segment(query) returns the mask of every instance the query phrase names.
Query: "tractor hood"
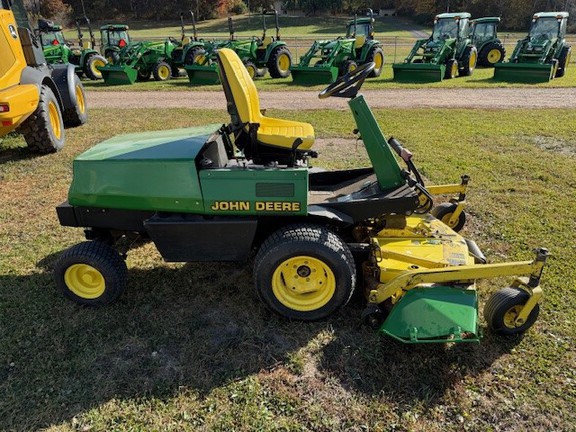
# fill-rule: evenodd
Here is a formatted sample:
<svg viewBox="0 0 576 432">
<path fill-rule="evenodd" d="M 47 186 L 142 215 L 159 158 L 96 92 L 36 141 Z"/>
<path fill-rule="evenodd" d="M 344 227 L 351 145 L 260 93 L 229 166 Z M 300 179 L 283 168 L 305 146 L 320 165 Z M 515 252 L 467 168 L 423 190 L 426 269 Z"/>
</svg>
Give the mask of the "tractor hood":
<svg viewBox="0 0 576 432">
<path fill-rule="evenodd" d="M 216 131 L 220 125 L 210 125 L 202 127 L 130 134 L 114 137 L 99 144 L 76 157 L 73 163 L 73 179 L 69 192 L 68 199 L 71 205 L 91 207 L 143 210 L 188 212 L 200 210 L 202 205 L 201 195 L 195 159 L 210 135 Z"/>
</svg>

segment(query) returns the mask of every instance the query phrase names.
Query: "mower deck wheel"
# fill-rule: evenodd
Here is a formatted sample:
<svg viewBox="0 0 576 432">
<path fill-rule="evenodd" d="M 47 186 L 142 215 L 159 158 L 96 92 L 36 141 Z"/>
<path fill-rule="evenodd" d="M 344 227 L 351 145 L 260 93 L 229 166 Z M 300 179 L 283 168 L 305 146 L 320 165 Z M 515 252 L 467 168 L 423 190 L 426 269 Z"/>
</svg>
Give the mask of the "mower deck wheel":
<svg viewBox="0 0 576 432">
<path fill-rule="evenodd" d="M 112 302 L 121 295 L 125 288 L 127 277 L 127 267 L 121 256 L 111 247 L 101 241 L 86 241 L 73 246 L 65 251 L 55 265 L 54 274 L 55 283 L 63 291 L 64 295 L 79 304 L 90 306 L 102 306 Z"/>
<path fill-rule="evenodd" d="M 449 202 L 445 202 L 438 205 L 431 210 L 431 214 L 453 230 L 459 232 L 464 226 L 466 222 L 466 215 L 464 211 L 461 212 L 456 222 L 451 224 L 450 220 L 457 207 L 457 204 Z"/>
<path fill-rule="evenodd" d="M 521 310 L 528 300 L 530 296 L 524 289 L 508 287 L 499 290 L 492 294 L 486 303 L 484 309 L 484 316 L 489 328 L 497 334 L 510 336 L 523 333 L 529 329 L 535 322 L 539 314 L 539 306 L 538 304 L 533 308 L 524 324 L 516 326 L 515 321 Z"/>
<path fill-rule="evenodd" d="M 288 226 L 277 231 L 267 238 L 260 248 L 255 260 L 254 274 L 256 291 L 259 297 L 270 310 L 286 318 L 307 321 L 319 320 L 332 314 L 349 301 L 356 283 L 356 270 L 352 255 L 347 245 L 333 232 L 322 226 L 304 224 Z"/>
</svg>

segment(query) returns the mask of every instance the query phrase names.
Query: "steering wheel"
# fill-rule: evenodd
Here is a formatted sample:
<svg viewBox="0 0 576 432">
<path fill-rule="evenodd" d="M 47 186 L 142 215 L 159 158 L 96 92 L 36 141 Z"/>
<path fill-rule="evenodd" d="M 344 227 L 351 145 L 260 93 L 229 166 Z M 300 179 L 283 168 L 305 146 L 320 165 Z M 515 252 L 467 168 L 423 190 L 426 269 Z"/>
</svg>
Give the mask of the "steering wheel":
<svg viewBox="0 0 576 432">
<path fill-rule="evenodd" d="M 331 96 L 351 98 L 355 96 L 366 78 L 372 72 L 375 67 L 375 62 L 369 62 L 362 65 L 356 69 L 347 73 L 331 84 L 319 93 L 318 97 L 321 99 L 327 98 Z"/>
</svg>

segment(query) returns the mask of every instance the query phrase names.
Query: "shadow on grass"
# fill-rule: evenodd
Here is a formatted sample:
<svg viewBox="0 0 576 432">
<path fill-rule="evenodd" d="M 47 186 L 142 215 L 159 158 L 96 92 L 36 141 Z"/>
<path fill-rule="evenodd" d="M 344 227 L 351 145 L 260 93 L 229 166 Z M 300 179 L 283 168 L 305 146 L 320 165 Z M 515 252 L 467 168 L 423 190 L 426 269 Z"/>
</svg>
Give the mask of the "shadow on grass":
<svg viewBox="0 0 576 432">
<path fill-rule="evenodd" d="M 76 416 L 114 399 L 127 400 L 150 397 L 163 400 L 172 398 L 184 391 L 190 391 L 202 397 L 214 389 L 253 374 L 290 363 L 290 355 L 306 345 L 322 331 L 334 333 L 334 339 L 321 349 L 318 368 L 325 374 L 334 377 L 352 391 L 369 394 L 393 393 L 410 403 L 425 401 L 433 404 L 450 388 L 467 376 L 484 370 L 497 358 L 511 349 L 512 345 L 490 340 L 482 345 L 449 347 L 442 345 L 412 346 L 400 344 L 379 336 L 359 324 L 363 301 L 357 296 L 341 313 L 326 321 L 317 323 L 287 322 L 268 313 L 253 293 L 250 265 L 201 263 L 172 268 L 131 269 L 127 290 L 116 303 L 99 309 L 84 308 L 65 300 L 57 290 L 48 271 L 27 276 L 0 274 L 0 429 L 35 429 L 70 421 Z M 51 268 L 58 254 L 52 254 L 37 265 L 45 269 Z"/>
<path fill-rule="evenodd" d="M 0 166 L 7 163 L 38 158 L 46 155 L 39 153 L 30 151 L 26 146 L 26 145 L 22 138 L 21 138 L 24 146 L 21 147 L 19 146 L 7 148 L 2 148 L 0 144 Z"/>
</svg>

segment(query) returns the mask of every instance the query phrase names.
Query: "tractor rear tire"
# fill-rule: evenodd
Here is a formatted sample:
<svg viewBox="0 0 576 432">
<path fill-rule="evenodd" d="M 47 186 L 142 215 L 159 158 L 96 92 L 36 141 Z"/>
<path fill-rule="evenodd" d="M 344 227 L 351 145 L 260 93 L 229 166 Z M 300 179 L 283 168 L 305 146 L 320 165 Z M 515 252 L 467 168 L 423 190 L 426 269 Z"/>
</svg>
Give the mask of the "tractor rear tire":
<svg viewBox="0 0 576 432">
<path fill-rule="evenodd" d="M 74 107 L 64 110 L 63 117 L 64 124 L 66 128 L 80 126 L 86 123 L 88 118 L 85 91 L 80 79 L 75 74 L 74 79 L 74 87 L 76 103 Z"/>
<path fill-rule="evenodd" d="M 199 57 L 205 54 L 205 52 L 204 48 L 203 48 L 199 46 L 189 49 L 187 52 L 184 59 L 184 65 L 190 65 L 194 63 L 196 63 L 198 57 Z"/>
<path fill-rule="evenodd" d="M 85 241 L 69 248 L 61 255 L 54 269 L 54 279 L 56 284 L 62 291 L 65 296 L 79 304 L 89 306 L 101 306 L 111 303 L 120 296 L 126 287 L 127 275 L 127 268 L 125 262 L 115 249 L 100 241 Z"/>
<path fill-rule="evenodd" d="M 569 46 L 564 46 L 561 52 L 558 60 L 559 62 L 555 77 L 563 77 L 565 74 L 567 66 L 568 67 L 571 57 L 571 47 Z"/>
<path fill-rule="evenodd" d="M 102 79 L 102 72 L 96 66 L 103 66 L 107 64 L 107 60 L 103 57 L 99 55 L 91 55 L 87 60 L 83 69 L 86 77 L 92 80 L 97 80 Z"/>
<path fill-rule="evenodd" d="M 273 50 L 270 54 L 267 66 L 271 78 L 287 78 L 290 74 L 290 68 L 292 64 L 292 59 L 291 54 L 289 50 L 286 46 L 279 46 Z"/>
<path fill-rule="evenodd" d="M 255 259 L 254 275 L 256 292 L 268 309 L 286 318 L 304 321 L 312 321 L 325 318 L 334 313 L 348 302 L 352 295 L 356 282 L 356 269 L 354 260 L 349 248 L 341 238 L 323 226 L 302 224 L 284 227 L 270 235 L 261 246 Z"/>
<path fill-rule="evenodd" d="M 444 79 L 453 79 L 457 77 L 458 75 L 458 63 L 455 59 L 451 59 L 446 62 L 446 67 L 445 72 Z"/>
<path fill-rule="evenodd" d="M 384 63 L 384 52 L 380 46 L 375 46 L 369 52 L 366 59 L 366 63 L 373 62 L 375 63 L 375 66 L 368 76 L 370 78 L 372 78 L 380 76 L 382 72 Z"/>
<path fill-rule="evenodd" d="M 460 76 L 471 76 L 477 64 L 478 56 L 477 50 L 475 46 L 468 46 L 465 50 L 464 54 L 461 61 L 461 67 L 459 67 L 459 72 Z"/>
<path fill-rule="evenodd" d="M 497 63 L 503 61 L 506 53 L 506 49 L 501 43 L 495 42 L 491 42 L 484 47 L 479 54 L 478 59 L 478 64 L 485 67 L 493 67 Z"/>
<path fill-rule="evenodd" d="M 457 207 L 457 204 L 449 202 L 445 202 L 440 204 L 432 209 L 430 213 L 436 218 L 442 222 L 454 231 L 459 232 L 464 226 L 466 222 L 466 215 L 464 211 L 461 212 L 458 218 L 454 224 L 450 224 L 449 222 L 451 218 Z"/>
<path fill-rule="evenodd" d="M 518 327 L 513 323 L 522 307 L 526 304 L 530 296 L 524 289 L 508 287 L 499 290 L 492 294 L 487 301 L 484 308 L 484 317 L 490 329 L 497 334 L 509 336 L 523 333 L 529 329 L 535 322 L 539 314 L 539 306 L 538 304 L 533 308 L 524 324 Z"/>
<path fill-rule="evenodd" d="M 63 117 L 56 97 L 50 87 L 43 85 L 41 88 L 38 105 L 33 114 L 29 116 L 19 128 L 18 132 L 22 133 L 29 149 L 34 152 L 45 154 L 55 152 L 63 148 L 65 141 L 65 135 Z"/>
<path fill-rule="evenodd" d="M 171 66 L 167 63 L 163 61 L 160 61 L 155 65 L 153 70 L 152 73 L 156 81 L 165 81 L 171 78 L 172 74 L 172 70 Z"/>
</svg>

